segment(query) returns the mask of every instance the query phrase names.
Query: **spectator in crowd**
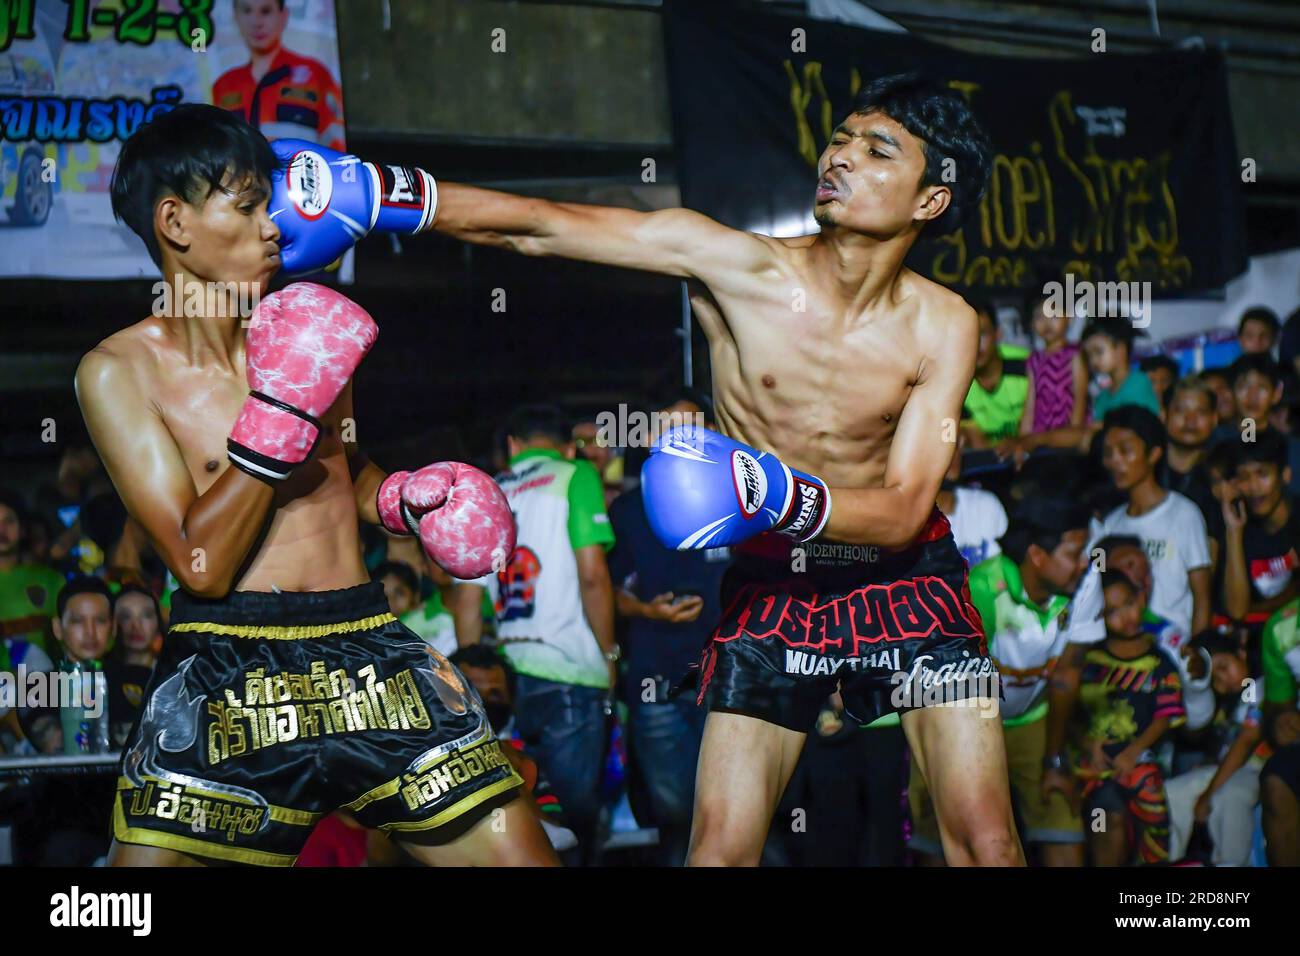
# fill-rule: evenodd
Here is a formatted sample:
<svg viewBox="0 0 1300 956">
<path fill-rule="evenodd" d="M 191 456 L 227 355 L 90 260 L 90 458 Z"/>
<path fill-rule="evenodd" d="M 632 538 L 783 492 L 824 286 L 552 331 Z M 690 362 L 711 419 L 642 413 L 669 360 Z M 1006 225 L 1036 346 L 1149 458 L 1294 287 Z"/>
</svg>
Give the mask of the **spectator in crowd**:
<svg viewBox="0 0 1300 956">
<path fill-rule="evenodd" d="M 1002 541 L 1002 553 L 972 567 L 969 578 L 971 600 L 983 620 L 991 655 L 996 661 L 1002 693 L 1001 710 L 1012 792 L 1018 809 L 1022 841 L 1039 846 L 1043 866 L 1083 866 L 1084 835 L 1081 817 L 1064 793 L 1045 791 L 1042 785 L 1046 750 L 1047 684 L 1065 643 L 1064 621 L 1071 596 L 1086 566 L 1087 510 L 1066 498 L 1034 498 L 1023 501 Z M 914 828 L 910 849 L 935 856 L 942 854 L 937 823 L 922 774 L 913 762 L 908 789 Z"/>
<path fill-rule="evenodd" d="M 1265 625 L 1262 637 L 1261 659 L 1265 685 L 1263 689 L 1265 738 L 1275 751 L 1261 770 L 1260 784 L 1267 858 L 1270 866 L 1300 866 L 1300 713 L 1297 709 L 1297 689 L 1300 685 L 1300 598 L 1278 609 Z"/>
<path fill-rule="evenodd" d="M 1212 492 L 1210 479 L 1204 462 L 1211 435 L 1218 423 L 1215 392 L 1202 377 L 1192 375 L 1180 379 L 1173 385 L 1166 411 L 1167 441 L 1164 460 L 1166 468 L 1166 487 L 1192 501 L 1200 510 L 1210 532 L 1211 542 L 1216 538 L 1215 532 L 1221 524 L 1221 510 Z"/>
<path fill-rule="evenodd" d="M 38 782 L 33 796 L 44 819 L 37 858 L 39 865 L 87 865 L 107 853 L 110 834 L 109 817 L 115 783 L 112 777 L 87 777 Z M 99 669 L 114 638 L 113 598 L 106 583 L 97 577 L 75 576 L 59 592 L 53 628 L 61 659 L 50 666 L 51 672 L 75 664 L 87 664 L 92 670 Z M 76 706 L 79 701 L 47 701 L 51 706 L 25 709 L 19 714 L 24 731 L 39 753 L 60 754 L 66 750 L 60 707 Z M 122 688 L 108 682 L 106 702 L 89 702 L 91 711 L 101 706 L 109 723 L 111 744 L 114 699 L 122 697 Z M 67 683 L 51 680 L 50 687 L 68 687 Z"/>
<path fill-rule="evenodd" d="M 1093 538 L 1116 534 L 1134 535 L 1142 539 L 1152 566 L 1153 582 L 1150 605 L 1156 613 L 1172 622 L 1185 635 L 1199 632 L 1209 626 L 1212 574 L 1205 522 L 1198 507 L 1182 495 L 1163 488 L 1157 481 L 1157 469 L 1166 445 L 1166 430 L 1155 413 L 1134 404 L 1114 408 L 1103 422 L 1103 462 L 1116 488 L 1126 494 L 1128 503 L 1112 510 L 1101 522 L 1094 522 Z"/>
<path fill-rule="evenodd" d="M 594 420 L 580 422 L 573 428 L 573 442 L 577 455 L 589 461 L 597 471 L 601 478 L 607 507 L 621 493 L 624 479 L 624 460 L 619 448 L 607 442 L 600 432 L 600 428 Z"/>
<path fill-rule="evenodd" d="M 1287 488 L 1290 474 L 1283 437 L 1272 431 L 1259 433 L 1254 442 L 1241 442 L 1235 449 L 1235 490 L 1240 497 L 1222 503 L 1225 536 L 1220 545 L 1224 570 L 1223 603 L 1229 618 L 1259 626 L 1276 610 L 1296 596 L 1300 584 L 1297 580 L 1297 544 L 1300 540 L 1300 521 Z"/>
<path fill-rule="evenodd" d="M 1156 354 L 1145 357 L 1139 361 L 1139 370 L 1146 375 L 1160 404 L 1162 411 L 1167 407 L 1169 390 L 1179 378 L 1179 367 L 1177 362 L 1169 356 L 1164 354 Z"/>
<path fill-rule="evenodd" d="M 23 642 L 34 645 L 45 651 L 49 649 L 50 620 L 55 612 L 57 594 L 65 581 L 52 567 L 27 562 L 22 559 L 24 531 L 26 523 L 23 503 L 16 493 L 0 489 L 0 629 L 0 637 L 6 646 L 13 642 Z"/>
<path fill-rule="evenodd" d="M 987 302 L 973 303 L 978 315 L 979 329 L 975 374 L 963 408 L 963 428 L 972 447 L 985 448 L 1018 434 L 1029 390 L 1027 366 L 1028 349 L 1001 343 L 1001 333 L 993 307 Z"/>
<path fill-rule="evenodd" d="M 1280 322 L 1275 312 L 1265 306 L 1257 306 L 1248 309 L 1243 313 L 1239 321 L 1237 337 L 1240 348 L 1243 355 L 1263 354 L 1271 355 L 1280 335 Z"/>
<path fill-rule="evenodd" d="M 1028 394 L 1020 425 L 1020 434 L 1048 431 L 1069 426 L 1079 427 L 1086 421 L 1088 373 L 1079 345 L 1067 339 L 1071 317 L 1050 306 L 1048 297 L 1040 294 L 1029 299 L 1029 312 L 1032 329 L 1041 346 L 1028 357 Z"/>
<path fill-rule="evenodd" d="M 1215 433 L 1211 438 L 1211 445 L 1218 440 L 1219 430 L 1227 423 L 1235 421 L 1237 413 L 1232 388 L 1231 377 L 1227 368 L 1210 368 L 1201 371 L 1200 376 L 1213 391 L 1216 398 L 1216 416 L 1219 422 Z"/>
<path fill-rule="evenodd" d="M 50 559 L 58 566 L 71 565 L 74 570 L 77 563 L 76 551 L 82 536 L 80 517 L 83 505 L 96 495 L 113 491 L 94 448 L 88 442 L 72 442 L 64 446 L 54 481 L 39 486 L 34 499 L 35 509 L 46 517 L 56 532 L 50 551 Z"/>
<path fill-rule="evenodd" d="M 722 578 L 732 558 L 728 547 L 681 552 L 664 547 L 650 530 L 639 486 L 618 497 L 608 511 L 617 543 L 609 557 L 619 615 L 627 620 L 624 682 L 633 762 L 660 836 L 661 863 L 679 867 L 685 860 L 693 809 L 695 772 L 706 713 L 689 692 L 675 696 L 670 692 L 698 662 L 712 628 L 721 615 L 720 592 Z M 693 395 L 681 395 L 657 414 L 672 417 L 660 420 L 693 422 L 701 414 L 707 427 L 714 427 L 712 417 Z"/>
<path fill-rule="evenodd" d="M 1213 848 L 1211 863 L 1217 866 L 1249 866 L 1254 828 L 1254 809 L 1259 801 L 1259 775 L 1269 750 L 1263 741 L 1261 695 L 1266 692 L 1263 677 L 1251 678 L 1244 650 L 1228 637 L 1212 629 L 1196 637 L 1195 645 L 1210 654 L 1213 691 L 1225 701 L 1226 709 L 1217 715 L 1219 744 L 1218 761 L 1169 778 L 1165 787 L 1170 819 L 1170 860 L 1176 862 L 1185 856 L 1194 824 L 1207 824 Z"/>
<path fill-rule="evenodd" d="M 1300 309 L 1296 309 L 1288 318 L 1281 331 L 1279 347 L 1279 360 L 1282 366 L 1300 376 Z"/>
<path fill-rule="evenodd" d="M 936 505 L 948 518 L 956 544 L 969 567 L 999 553 L 998 539 L 1007 531 L 1007 514 L 999 498 L 991 492 L 960 484 L 965 442 L 964 436 L 959 432 L 957 450 L 942 482 Z"/>
<path fill-rule="evenodd" d="M 58 594 L 53 629 L 59 652 L 50 670 L 57 670 L 63 663 L 100 665 L 114 638 L 113 598 L 108 586 L 100 578 L 79 576 L 70 579 Z M 39 752 L 51 754 L 64 752 L 64 742 L 57 706 L 29 709 L 20 715 L 27 736 Z"/>
<path fill-rule="evenodd" d="M 1106 414 L 1109 410 L 1131 405 L 1145 408 L 1158 417 L 1162 410 L 1150 382 L 1142 371 L 1130 368 L 1130 353 L 1133 340 L 1139 334 L 1126 319 L 1111 317 L 1093 319 L 1085 326 L 1082 337 L 1082 347 L 1090 374 L 1103 384 L 1093 401 L 1092 422 L 1078 426 L 1066 426 L 999 442 L 996 447 L 999 457 L 1020 462 L 1029 454 L 1040 448 L 1053 448 L 1071 450 L 1079 454 L 1087 454 Z"/>
<path fill-rule="evenodd" d="M 619 650 L 614 637 L 614 597 L 605 552 L 615 544 L 599 476 L 588 461 L 573 461 L 572 428 L 561 410 L 547 405 L 518 408 L 508 422 L 509 469 L 496 477 L 511 504 L 518 528 L 516 549 L 504 570 L 458 587 L 455 602 L 463 608 L 480 606 L 482 586 L 488 588 L 498 612 L 498 637 L 519 677 L 516 714 L 519 732 L 560 796 L 582 847 L 595 853 L 606 739 L 606 707 L 614 681 Z M 470 632 L 462 643 L 477 643 L 478 635 Z M 461 610 L 456 620 L 472 619 Z"/>
<path fill-rule="evenodd" d="M 104 659 L 104 670 L 109 691 L 110 737 L 114 747 L 123 747 L 138 713 L 162 643 L 162 625 L 159 604 L 153 593 L 138 585 L 126 584 L 113 597 L 114 630 L 116 635 L 112 648 Z"/>
<path fill-rule="evenodd" d="M 1282 400 L 1284 390 L 1278 365 L 1267 354 L 1257 353 L 1240 356 L 1229 369 L 1236 412 L 1234 417 L 1222 422 L 1211 438 L 1213 442 L 1232 439 L 1248 444 L 1265 432 L 1276 432 L 1272 424 L 1273 412 Z M 1293 495 L 1300 491 L 1300 440 L 1288 435 L 1282 435 L 1286 448 L 1286 461 L 1292 471 L 1287 485 Z"/>
<path fill-rule="evenodd" d="M 1169 822 L 1162 775 L 1153 751 L 1168 731 L 1185 720 L 1177 669 L 1140 625 L 1143 606 L 1140 590 L 1120 571 L 1110 570 L 1101 573 L 1106 639 L 1085 653 L 1078 696 L 1087 716 L 1076 774 L 1082 784 L 1085 813 L 1105 812 L 1105 827 L 1086 829 L 1093 865 L 1105 866 L 1164 863 L 1169 857 Z"/>
<path fill-rule="evenodd" d="M 409 564 L 399 561 L 385 560 L 371 570 L 371 578 L 381 582 L 392 614 L 400 619 L 421 605 L 419 579 L 415 570 Z"/>
<path fill-rule="evenodd" d="M 531 756 L 515 725 L 514 706 L 517 692 L 518 676 L 506 658 L 484 644 L 476 644 L 459 649 L 450 660 L 471 683 L 483 703 L 490 723 L 499 740 L 508 745 L 502 751 L 519 772 L 532 796 L 543 827 L 557 852 L 569 851 L 577 846 L 577 836 L 567 827 L 563 808 L 557 795 L 537 761 Z"/>
<path fill-rule="evenodd" d="M 1103 557 L 1102 566 L 1125 574 L 1139 590 L 1143 605 L 1140 625 L 1153 639 L 1157 648 L 1167 654 L 1179 670 L 1187 719 L 1183 729 L 1198 730 L 1208 725 L 1213 719 L 1216 703 L 1212 687 L 1208 656 L 1195 647 L 1188 633 L 1154 611 L 1148 603 L 1155 584 L 1146 547 L 1137 535 L 1115 534 L 1099 539 L 1091 545 L 1090 554 Z"/>
<path fill-rule="evenodd" d="M 1090 320 L 1081 337 L 1090 372 L 1102 381 L 1102 385 L 1093 402 L 1093 421 L 1102 421 L 1111 409 L 1129 405 L 1135 405 L 1145 408 L 1157 416 L 1162 412 L 1155 390 L 1145 373 L 1131 367 L 1132 344 L 1140 332 L 1126 319 L 1119 317 L 1102 317 Z"/>
<path fill-rule="evenodd" d="M 23 547 L 21 554 L 20 563 L 39 565 L 49 565 L 52 540 L 51 526 L 46 518 L 38 512 L 28 510 L 23 513 L 22 526 Z"/>
</svg>

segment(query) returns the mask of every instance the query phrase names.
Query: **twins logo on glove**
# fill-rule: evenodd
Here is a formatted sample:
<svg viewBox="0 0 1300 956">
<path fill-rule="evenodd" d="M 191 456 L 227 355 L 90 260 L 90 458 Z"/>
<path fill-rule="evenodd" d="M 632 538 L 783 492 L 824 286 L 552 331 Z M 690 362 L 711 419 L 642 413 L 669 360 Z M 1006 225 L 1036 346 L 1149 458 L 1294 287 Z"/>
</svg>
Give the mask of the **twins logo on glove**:
<svg viewBox="0 0 1300 956">
<path fill-rule="evenodd" d="M 652 448 L 641 474 L 644 503 L 651 528 L 665 546 L 679 550 L 700 549 L 734 545 L 767 531 L 777 531 L 805 542 L 822 532 L 830 514 L 830 494 L 823 480 L 789 468 L 774 456 L 712 431 L 687 424 L 666 432 Z"/>
</svg>

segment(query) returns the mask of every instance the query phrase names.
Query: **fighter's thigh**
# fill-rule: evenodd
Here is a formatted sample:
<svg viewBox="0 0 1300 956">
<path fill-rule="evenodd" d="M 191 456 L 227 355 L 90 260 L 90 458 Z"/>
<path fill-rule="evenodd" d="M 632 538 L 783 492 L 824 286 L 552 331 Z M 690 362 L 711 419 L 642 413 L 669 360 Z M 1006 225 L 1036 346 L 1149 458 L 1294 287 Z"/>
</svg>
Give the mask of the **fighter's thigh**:
<svg viewBox="0 0 1300 956">
<path fill-rule="evenodd" d="M 560 866 L 559 861 L 527 796 L 521 792 L 513 800 L 482 818 L 467 831 L 448 843 L 440 845 L 425 845 L 402 840 L 399 834 L 393 833 L 393 839 L 402 844 L 403 849 L 418 861 L 429 866 L 451 867 L 462 866 Z"/>
<path fill-rule="evenodd" d="M 991 701 L 989 707 L 931 707 L 908 711 L 902 715 L 902 724 L 914 757 L 926 779 L 942 833 L 967 844 L 976 833 L 1013 828 L 1006 751 L 998 710 Z"/>
<path fill-rule="evenodd" d="M 196 857 L 174 850 L 151 846 L 132 844 L 125 844 L 113 839 L 108 856 L 108 865 L 112 867 L 206 867 L 208 863 Z"/>
<path fill-rule="evenodd" d="M 759 719 L 738 714 L 713 711 L 706 720 L 696 777 L 695 805 L 690 854 L 692 863 L 710 865 L 756 865 L 773 813 L 797 763 L 806 735 Z"/>
</svg>

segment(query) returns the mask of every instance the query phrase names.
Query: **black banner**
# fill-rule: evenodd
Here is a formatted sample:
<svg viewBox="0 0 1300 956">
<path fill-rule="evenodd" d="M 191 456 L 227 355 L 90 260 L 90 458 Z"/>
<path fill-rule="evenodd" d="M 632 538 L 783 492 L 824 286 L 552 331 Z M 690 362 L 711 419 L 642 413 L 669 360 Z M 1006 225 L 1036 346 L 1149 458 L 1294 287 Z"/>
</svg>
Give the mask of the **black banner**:
<svg viewBox="0 0 1300 956">
<path fill-rule="evenodd" d="M 1148 281 L 1155 296 L 1175 297 L 1218 288 L 1247 267 L 1239 164 L 1229 109 L 1225 62 L 1217 51 L 1182 50 L 1143 55 L 1090 52 L 1097 40 L 1081 25 L 1077 59 L 1031 59 L 973 55 L 912 37 L 781 15 L 740 14 L 715 4 L 672 3 L 665 15 L 671 103 L 683 203 L 734 227 L 782 236 L 811 232 L 816 160 L 861 87 L 880 75 L 919 70 L 965 95 L 993 140 L 996 153 L 989 189 L 979 209 L 959 231 L 917 243 L 907 265 L 946 285 L 964 290 L 1027 290 L 1067 271 L 1087 281 Z"/>
</svg>

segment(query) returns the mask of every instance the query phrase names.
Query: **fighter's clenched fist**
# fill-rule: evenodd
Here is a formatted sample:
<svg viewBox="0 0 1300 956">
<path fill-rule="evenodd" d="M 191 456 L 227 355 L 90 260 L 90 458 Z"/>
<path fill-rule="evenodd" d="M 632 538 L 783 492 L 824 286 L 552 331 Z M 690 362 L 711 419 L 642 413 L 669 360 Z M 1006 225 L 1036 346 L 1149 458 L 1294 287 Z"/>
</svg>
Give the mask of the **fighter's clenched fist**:
<svg viewBox="0 0 1300 956">
<path fill-rule="evenodd" d="M 516 543 L 516 526 L 504 493 L 491 477 L 473 466 L 457 462 L 438 462 L 413 472 L 397 472 L 388 476 L 379 489 L 376 506 L 382 523 L 392 533 L 418 535 L 425 551 L 435 562 L 453 576 L 465 579 L 476 578 L 503 567 L 513 554 Z"/>
<path fill-rule="evenodd" d="M 228 438 L 228 455 L 233 465 L 261 480 L 281 480 L 310 457 L 320 436 L 319 417 L 332 406 L 377 337 L 377 326 L 365 310 L 336 291 L 313 283 L 295 283 L 262 299 L 254 311 L 246 339 L 246 364 L 250 393 Z"/>
</svg>

